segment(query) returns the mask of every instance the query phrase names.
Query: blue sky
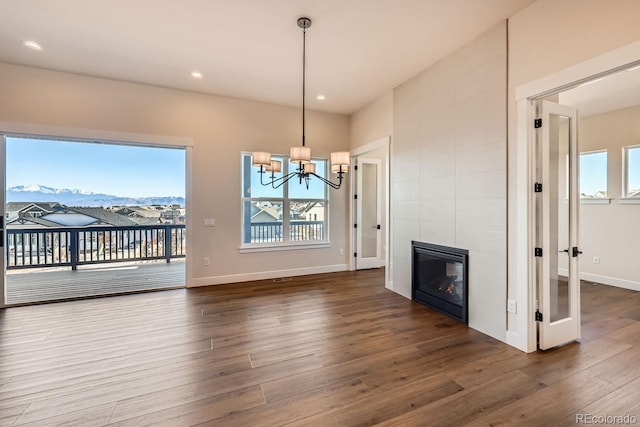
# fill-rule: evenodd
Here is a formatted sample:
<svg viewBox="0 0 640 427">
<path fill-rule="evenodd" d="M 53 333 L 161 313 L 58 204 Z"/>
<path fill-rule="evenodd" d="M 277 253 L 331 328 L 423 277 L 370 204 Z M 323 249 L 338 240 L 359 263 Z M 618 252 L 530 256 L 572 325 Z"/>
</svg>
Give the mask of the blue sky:
<svg viewBox="0 0 640 427">
<path fill-rule="evenodd" d="M 185 150 L 175 149 L 108 144 L 68 142 L 7 137 L 6 142 L 6 187 L 35 184 L 62 189 L 78 189 L 92 192 L 126 197 L 185 196 Z"/>
<path fill-rule="evenodd" d="M 599 191 L 607 191 L 607 152 L 584 153 L 580 155 L 580 175 L 579 192 L 588 195 L 592 195 Z"/>
</svg>

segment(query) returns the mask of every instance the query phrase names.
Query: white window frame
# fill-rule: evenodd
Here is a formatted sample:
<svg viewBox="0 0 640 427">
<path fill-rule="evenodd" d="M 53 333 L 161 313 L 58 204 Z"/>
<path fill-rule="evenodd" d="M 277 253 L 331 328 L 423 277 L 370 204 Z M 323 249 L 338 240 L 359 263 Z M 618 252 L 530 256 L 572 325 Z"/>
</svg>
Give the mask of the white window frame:
<svg viewBox="0 0 640 427">
<path fill-rule="evenodd" d="M 302 249 L 326 248 L 331 246 L 329 238 L 330 234 L 329 201 L 329 188 L 325 185 L 324 194 L 324 199 L 307 199 L 297 198 L 293 199 L 289 198 L 289 185 L 287 183 L 282 186 L 283 190 L 282 198 L 276 197 L 244 197 L 243 191 L 244 181 L 244 162 L 245 156 L 251 156 L 251 152 L 241 152 L 240 158 L 241 188 L 240 206 L 241 217 L 240 242 L 239 253 L 246 253 L 268 251 L 276 251 Z M 248 201 L 261 201 L 282 203 L 282 218 L 283 240 L 280 242 L 267 242 L 245 243 L 244 228 L 244 204 Z M 324 220 L 323 229 L 324 239 L 320 240 L 290 241 L 290 207 L 293 202 L 308 202 L 316 201 L 324 203 Z M 283 175 L 288 173 L 289 169 L 289 156 L 284 155 L 274 154 L 274 157 L 282 158 Z M 314 158 L 311 160 L 325 163 L 325 177 L 330 173 L 327 158 Z"/>
<path fill-rule="evenodd" d="M 629 156 L 628 154 L 629 150 L 640 150 L 640 144 L 636 145 L 633 145 L 622 147 L 622 163 L 623 161 L 622 170 L 622 195 L 620 199 L 620 203 L 625 204 L 640 204 L 640 197 L 629 197 Z"/>
</svg>

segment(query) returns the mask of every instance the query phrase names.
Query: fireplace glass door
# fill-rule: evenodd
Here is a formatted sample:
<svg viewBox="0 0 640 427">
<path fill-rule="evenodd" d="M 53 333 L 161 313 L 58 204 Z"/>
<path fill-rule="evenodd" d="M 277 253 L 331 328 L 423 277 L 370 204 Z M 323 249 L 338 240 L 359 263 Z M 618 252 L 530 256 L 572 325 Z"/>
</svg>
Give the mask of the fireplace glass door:
<svg viewBox="0 0 640 427">
<path fill-rule="evenodd" d="M 413 299 L 450 316 L 462 322 L 467 323 L 468 280 L 467 271 L 467 251 L 454 248 L 446 248 L 413 241 L 413 273 L 412 281 Z"/>
</svg>

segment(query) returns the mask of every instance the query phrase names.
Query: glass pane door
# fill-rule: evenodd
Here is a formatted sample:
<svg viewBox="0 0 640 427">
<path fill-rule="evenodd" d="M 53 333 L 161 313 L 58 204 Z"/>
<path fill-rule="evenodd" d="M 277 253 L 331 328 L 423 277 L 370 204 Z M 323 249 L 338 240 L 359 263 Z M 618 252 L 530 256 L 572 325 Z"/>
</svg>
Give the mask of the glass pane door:
<svg viewBox="0 0 640 427">
<path fill-rule="evenodd" d="M 382 262 L 381 257 L 381 223 L 382 217 L 381 194 L 381 186 L 382 182 L 380 173 L 381 167 L 381 161 L 377 159 L 368 159 L 358 158 L 357 163 L 357 198 L 356 209 L 357 213 L 356 228 L 357 251 L 356 260 L 356 269 L 380 267 Z"/>
<path fill-rule="evenodd" d="M 577 265 L 577 226 L 578 188 L 577 111 L 572 108 L 544 101 L 541 105 L 542 127 L 539 132 L 541 144 L 538 179 L 542 185 L 541 192 L 537 194 L 536 199 L 542 254 L 539 258 L 539 310 L 542 316 L 540 327 L 540 347 L 544 350 L 579 338 L 579 283 Z"/>
<path fill-rule="evenodd" d="M 377 227 L 379 220 L 378 221 L 377 208 L 378 203 L 377 196 L 377 165 L 374 163 L 363 163 L 361 172 L 362 180 L 362 191 L 360 197 L 362 197 L 362 258 L 377 257 L 378 241 L 377 243 L 378 233 Z"/>
</svg>

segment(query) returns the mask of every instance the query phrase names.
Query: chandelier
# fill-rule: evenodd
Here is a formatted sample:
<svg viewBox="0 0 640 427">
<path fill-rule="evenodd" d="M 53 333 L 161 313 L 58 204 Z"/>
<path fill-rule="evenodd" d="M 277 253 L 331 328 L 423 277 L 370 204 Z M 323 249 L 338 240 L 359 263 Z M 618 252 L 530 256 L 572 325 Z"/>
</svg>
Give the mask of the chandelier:
<svg viewBox="0 0 640 427">
<path fill-rule="evenodd" d="M 252 165 L 260 168 L 261 185 L 278 188 L 293 178 L 297 178 L 300 184 L 304 183 L 309 190 L 309 183 L 312 176 L 334 189 L 339 189 L 350 164 L 350 152 L 332 152 L 330 156 L 330 172 L 337 174 L 337 182 L 333 182 L 322 176 L 316 174 L 316 165 L 311 160 L 311 149 L 305 145 L 305 118 L 306 52 L 306 29 L 311 26 L 311 19 L 304 17 L 297 19 L 297 25 L 303 30 L 302 81 L 302 133 L 301 146 L 290 147 L 290 162 L 297 165 L 296 170 L 278 177 L 275 175 L 282 172 L 282 161 L 273 159 L 270 152 L 252 152 Z M 264 175 L 270 173 L 265 180 Z"/>
</svg>

